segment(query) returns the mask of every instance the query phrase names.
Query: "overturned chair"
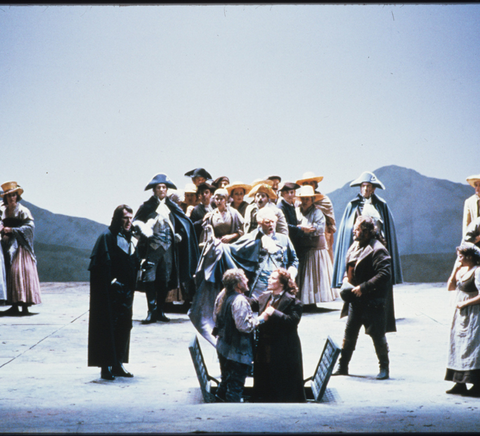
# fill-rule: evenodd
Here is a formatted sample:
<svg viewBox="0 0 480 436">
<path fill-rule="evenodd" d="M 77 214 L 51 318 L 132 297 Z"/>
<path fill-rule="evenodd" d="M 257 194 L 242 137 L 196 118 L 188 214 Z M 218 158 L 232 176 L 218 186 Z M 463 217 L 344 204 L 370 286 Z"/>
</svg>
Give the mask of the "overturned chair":
<svg viewBox="0 0 480 436">
<path fill-rule="evenodd" d="M 328 337 L 316 368 L 314 375 L 304 380 L 304 384 L 310 381 L 310 386 L 305 386 L 305 394 L 308 402 L 321 402 L 326 390 L 328 382 L 341 350 L 330 337 Z M 220 381 L 209 375 L 200 346 L 197 335 L 194 336 L 189 346 L 190 352 L 204 401 L 208 403 L 215 402 L 215 393 Z M 244 397 L 248 398 L 252 396 L 252 387 L 244 387 Z M 211 382 L 215 383 L 214 387 Z"/>
</svg>

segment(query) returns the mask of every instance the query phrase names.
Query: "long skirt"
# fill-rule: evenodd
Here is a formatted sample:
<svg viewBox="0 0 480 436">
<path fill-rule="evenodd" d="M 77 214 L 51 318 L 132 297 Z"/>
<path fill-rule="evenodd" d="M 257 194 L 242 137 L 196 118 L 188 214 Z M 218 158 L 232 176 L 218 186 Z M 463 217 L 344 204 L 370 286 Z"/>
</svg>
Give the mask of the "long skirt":
<svg viewBox="0 0 480 436">
<path fill-rule="evenodd" d="M 7 271 L 7 283 L 8 303 L 15 303 L 37 304 L 41 303 L 41 295 L 39 278 L 35 261 L 27 250 L 20 246 L 16 254 L 9 271 Z"/>
<path fill-rule="evenodd" d="M 305 255 L 300 265 L 298 276 L 298 285 L 300 292 L 300 300 L 305 305 L 313 304 L 317 303 L 334 301 L 339 295 L 337 290 L 331 288 L 332 274 L 333 267 L 329 253 L 327 249 L 321 249 L 319 250 L 309 250 Z"/>
</svg>

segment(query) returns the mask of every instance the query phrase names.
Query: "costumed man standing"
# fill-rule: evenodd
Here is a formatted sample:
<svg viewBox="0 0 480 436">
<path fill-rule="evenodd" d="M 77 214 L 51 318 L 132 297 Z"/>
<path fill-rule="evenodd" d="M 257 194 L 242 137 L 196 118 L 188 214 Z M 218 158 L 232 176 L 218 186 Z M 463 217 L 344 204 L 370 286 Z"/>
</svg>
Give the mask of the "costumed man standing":
<svg viewBox="0 0 480 436">
<path fill-rule="evenodd" d="M 360 216 L 356 221 L 354 227 L 354 242 L 347 252 L 346 260 L 347 268 L 341 294 L 345 302 L 340 317 L 348 316 L 338 368 L 334 375 L 348 375 L 348 365 L 355 348 L 361 326 L 365 326 L 365 333 L 371 336 L 379 362 L 380 371 L 376 379 L 389 379 L 389 369 L 388 346 L 385 333 L 396 331 L 393 303 L 393 293 L 391 281 L 391 258 L 385 246 L 377 239 L 374 220 L 370 217 Z"/>
<path fill-rule="evenodd" d="M 298 184 L 290 182 L 284 182 L 279 185 L 278 191 L 281 196 L 277 203 L 277 207 L 283 212 L 288 226 L 288 234 L 290 239 L 293 244 L 298 255 L 299 242 L 303 235 L 302 231 L 298 226 L 298 221 L 295 206 L 296 190 L 301 187 Z"/>
<path fill-rule="evenodd" d="M 93 249 L 89 268 L 90 272 L 90 306 L 88 344 L 88 366 L 96 366 L 101 367 L 101 378 L 108 380 L 114 380 L 116 376 L 125 377 L 134 377 L 123 367 L 123 363 L 128 363 L 129 355 L 130 334 L 132 326 L 132 306 L 139 261 L 136 250 L 136 239 L 132 237 L 131 230 L 133 211 L 129 206 L 124 204 L 117 207 L 114 212 L 110 227 L 99 236 Z"/>
<path fill-rule="evenodd" d="M 358 216 L 369 216 L 373 218 L 379 235 L 384 239 L 386 247 L 391 256 L 392 270 L 392 284 L 399 284 L 403 283 L 401 264 L 393 216 L 386 202 L 375 194 L 375 188 L 385 189 L 384 185 L 380 182 L 374 174 L 370 172 L 364 172 L 355 180 L 350 185 L 351 187 L 360 186 L 360 193 L 352 200 L 348 203 L 343 215 L 337 234 L 332 284 L 332 288 L 341 288 L 345 270 L 345 265 L 346 254 L 353 241 L 353 229 L 355 221 Z"/>
<path fill-rule="evenodd" d="M 146 293 L 148 309 L 147 318 L 141 323 L 148 324 L 158 321 L 169 322 L 164 312 L 165 300 L 170 289 L 180 288 L 186 300 L 192 298 L 194 293 L 194 286 L 193 279 L 198 259 L 198 247 L 196 242 L 195 231 L 192 223 L 179 206 L 167 197 L 168 188 L 177 189 L 173 183 L 166 174 L 158 173 L 148 184 L 144 190 L 152 189 L 154 195 L 141 205 L 134 218 L 133 225 L 134 229 L 140 236 L 139 247 L 140 255 L 144 260 L 142 264 L 142 277 L 141 281 Z"/>
<path fill-rule="evenodd" d="M 220 365 L 221 375 L 221 380 L 216 393 L 217 401 L 236 402 L 241 402 L 246 377 L 251 369 L 254 356 L 253 351 L 253 330 L 267 319 L 269 314 L 273 312 L 273 308 L 263 313 L 258 317 L 254 316 L 249 302 L 244 294 L 248 289 L 247 279 L 242 269 L 233 268 L 226 271 L 223 276 L 222 281 L 224 288 L 219 294 L 215 302 L 213 317 L 215 324 L 213 334 L 218 337 L 216 347 Z"/>
</svg>

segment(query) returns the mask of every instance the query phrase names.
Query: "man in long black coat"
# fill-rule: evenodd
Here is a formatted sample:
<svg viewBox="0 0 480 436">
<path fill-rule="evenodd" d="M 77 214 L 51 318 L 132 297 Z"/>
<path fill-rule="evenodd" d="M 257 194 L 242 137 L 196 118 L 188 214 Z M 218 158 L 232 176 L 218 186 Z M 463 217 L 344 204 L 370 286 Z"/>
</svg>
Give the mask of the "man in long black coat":
<svg viewBox="0 0 480 436">
<path fill-rule="evenodd" d="M 101 367 L 101 378 L 112 381 L 116 376 L 133 377 L 122 365 L 128 363 L 129 353 L 130 333 L 132 326 L 132 309 L 136 278 L 139 262 L 135 247 L 135 241 L 130 231 L 132 222 L 133 212 L 128 205 L 120 205 L 115 210 L 110 227 L 101 234 L 97 240 L 91 255 L 90 269 L 90 307 L 88 345 L 88 366 L 96 366 Z"/>
<path fill-rule="evenodd" d="M 180 207 L 168 198 L 167 193 L 168 188 L 176 189 L 176 187 L 166 174 L 159 173 L 146 186 L 145 190 L 152 189 L 154 195 L 141 205 L 134 218 L 133 227 L 140 236 L 139 244 L 142 248 L 141 257 L 145 259 L 142 265 L 142 281 L 146 293 L 148 309 L 147 318 L 142 322 L 146 324 L 158 321 L 169 322 L 164 312 L 164 306 L 169 290 L 180 287 L 186 299 L 192 299 L 194 292 L 194 284 L 193 280 L 199 256 L 193 224 Z"/>
<path fill-rule="evenodd" d="M 348 365 L 356 345 L 360 329 L 364 325 L 365 333 L 371 336 L 379 362 L 380 370 L 377 379 L 389 379 L 389 369 L 388 346 L 385 333 L 396 331 L 393 301 L 393 294 L 391 278 L 391 258 L 385 246 L 376 238 L 375 223 L 372 217 L 359 216 L 356 221 L 354 227 L 354 242 L 348 251 L 346 258 L 347 269 L 341 293 L 345 303 L 340 317 L 348 315 L 341 354 L 338 369 L 334 375 L 348 375 Z"/>
</svg>

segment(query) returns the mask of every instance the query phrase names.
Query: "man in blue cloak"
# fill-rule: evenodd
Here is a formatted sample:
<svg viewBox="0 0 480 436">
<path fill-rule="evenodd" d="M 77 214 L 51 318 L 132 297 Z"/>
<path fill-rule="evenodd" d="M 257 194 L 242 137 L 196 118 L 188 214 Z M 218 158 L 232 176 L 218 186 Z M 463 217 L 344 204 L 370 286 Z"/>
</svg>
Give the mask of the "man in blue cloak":
<svg viewBox="0 0 480 436">
<path fill-rule="evenodd" d="M 381 238 L 385 241 L 385 245 L 392 259 L 392 284 L 398 284 L 403 283 L 400 258 L 393 216 L 386 202 L 374 193 L 376 188 L 385 189 L 384 185 L 380 182 L 374 174 L 370 172 L 363 172 L 360 176 L 350 184 L 351 187 L 360 186 L 360 193 L 352 200 L 348 203 L 344 213 L 337 233 L 332 284 L 332 288 L 341 288 L 346 268 L 345 264 L 347 251 L 353 242 L 353 230 L 355 221 L 358 216 L 369 216 L 373 218 L 376 224 L 377 230 Z"/>
</svg>

